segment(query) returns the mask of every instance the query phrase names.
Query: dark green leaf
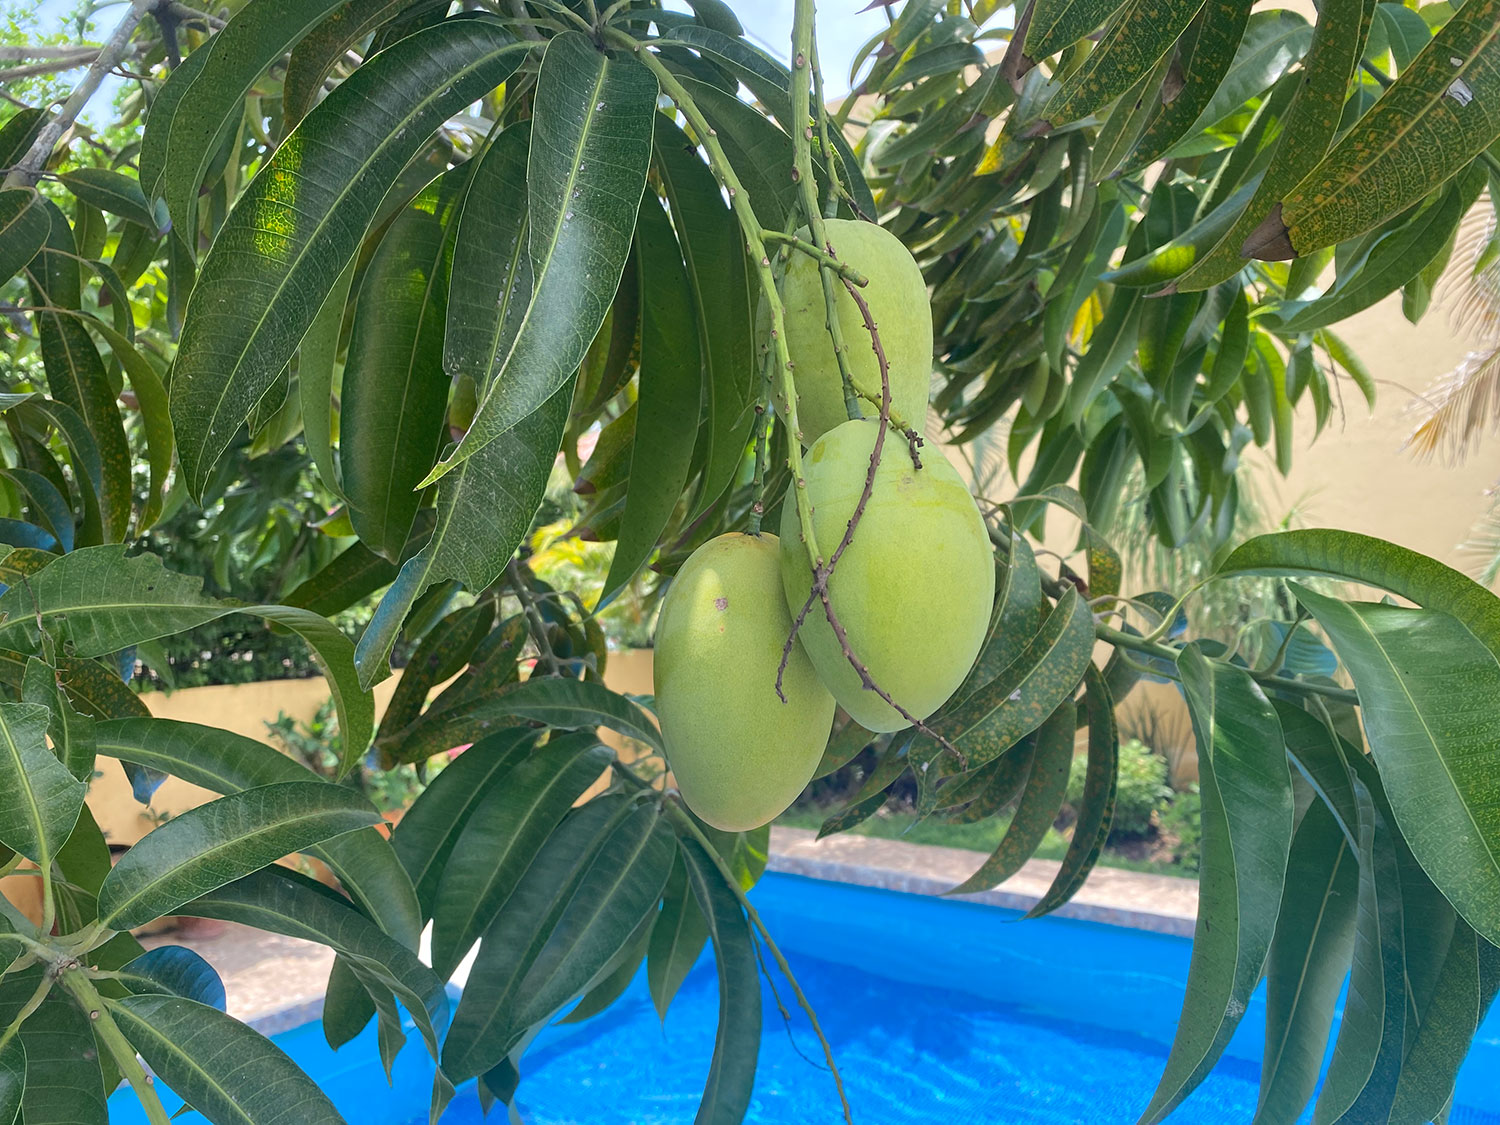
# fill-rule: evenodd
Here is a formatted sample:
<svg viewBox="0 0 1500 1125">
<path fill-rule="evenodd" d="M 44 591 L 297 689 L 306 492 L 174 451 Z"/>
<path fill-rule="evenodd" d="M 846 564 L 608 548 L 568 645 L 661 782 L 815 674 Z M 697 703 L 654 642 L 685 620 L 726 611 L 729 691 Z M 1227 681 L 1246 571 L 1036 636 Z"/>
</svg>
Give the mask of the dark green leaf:
<svg viewBox="0 0 1500 1125">
<path fill-rule="evenodd" d="M 141 183 L 150 195 L 166 198 L 172 218 L 180 230 L 194 230 L 198 191 L 210 164 L 242 117 L 244 99 L 259 76 L 340 2 L 336 0 L 261 0 L 238 13 L 206 45 L 191 54 L 193 66 L 176 68 L 149 116 L 141 150 Z"/>
<path fill-rule="evenodd" d="M 699 332 L 689 280 L 675 235 L 664 211 L 653 196 L 642 201 L 638 222 L 637 262 L 640 275 L 641 331 L 637 417 L 626 502 L 617 546 L 598 601 L 601 606 L 613 598 L 648 560 L 680 501 L 688 480 L 700 410 L 700 369 Z"/>
<path fill-rule="evenodd" d="M 161 232 L 161 225 L 136 180 L 105 168 L 95 167 L 82 167 L 59 175 L 59 181 L 79 199 L 158 234 Z"/>
<path fill-rule="evenodd" d="M 612 758 L 611 752 L 588 735 L 573 735 L 542 747 L 508 771 L 504 785 L 493 788 L 473 809 L 441 873 L 433 908 L 432 961 L 441 976 L 447 977 L 504 908 L 539 850 L 582 794 L 600 778 Z"/>
<path fill-rule="evenodd" d="M 1439 610 L 1458 618 L 1500 660 L 1500 599 L 1469 577 L 1429 557 L 1373 537 L 1345 531 L 1310 529 L 1268 534 L 1252 538 L 1231 553 L 1216 570 L 1216 577 L 1255 574 L 1322 577 L 1379 587 L 1427 608 Z"/>
<path fill-rule="evenodd" d="M 719 1020 L 714 1053 L 695 1125 L 736 1125 L 746 1114 L 753 1089 L 762 1022 L 761 996 L 754 935 L 734 893 L 695 841 L 682 841 L 681 852 L 695 900 L 704 919 L 714 948 L 719 986 Z"/>
<path fill-rule="evenodd" d="M 436 1038 L 447 1018 L 448 1002 L 442 979 L 419 960 L 417 954 L 387 934 L 340 897 L 296 873 L 273 866 L 233 881 L 184 905 L 181 912 L 193 916 L 222 919 L 328 946 L 342 956 L 361 976 L 371 976 L 388 991 L 393 991 L 417 1022 L 431 1051 L 437 1052 Z"/>
<path fill-rule="evenodd" d="M 531 123 L 523 122 L 502 132 L 481 153 L 460 213 L 453 255 L 452 284 L 448 297 L 446 330 L 443 347 L 443 367 L 450 377 L 468 376 L 478 388 L 486 387 L 505 351 L 514 340 L 530 303 L 533 277 L 528 245 L 527 169 Z"/>
<path fill-rule="evenodd" d="M 1177 660 L 1198 746 L 1203 826 L 1203 858 L 1198 917 L 1184 1005 L 1173 1047 L 1159 1085 L 1140 1121 L 1158 1123 L 1200 1083 L 1222 1055 L 1259 980 L 1272 941 L 1293 831 L 1293 790 L 1276 712 L 1245 670 L 1207 659 L 1196 645 L 1185 648 Z"/>
<path fill-rule="evenodd" d="M 355 271 L 353 262 L 333 283 L 320 308 L 298 346 L 297 387 L 306 444 L 325 486 L 336 495 L 342 496 L 342 482 L 332 444 L 332 423 L 335 369 L 347 302 Z"/>
<path fill-rule="evenodd" d="M 134 994 L 163 994 L 181 996 L 223 1011 L 227 1005 L 223 982 L 213 967 L 198 954 L 185 946 L 168 945 L 155 948 L 130 961 L 119 970 L 117 980 Z"/>
<path fill-rule="evenodd" d="M 26 1079 L 26 1055 L 23 1040 L 18 1034 L 0 1049 L 0 1125 L 18 1125 Z"/>
<path fill-rule="evenodd" d="M 7 190 L 0 193 L 0 275 L 8 280 L 28 264 L 42 247 L 47 243 L 52 221 L 48 210 L 34 192 L 22 190 Z"/>
<path fill-rule="evenodd" d="M 282 88 L 282 112 L 284 132 L 293 128 L 317 101 L 326 78 L 348 50 L 413 4 L 413 0 L 344 0 L 337 5 L 293 47 Z M 371 43 L 372 50 L 379 50 L 379 44 Z"/>
<path fill-rule="evenodd" d="M 32 703 L 0 703 L 0 842 L 40 865 L 50 865 L 74 828 L 86 790 L 85 784 L 72 776 L 45 744 L 50 715 L 48 708 Z"/>
<path fill-rule="evenodd" d="M 92 780 L 96 758 L 94 720 L 75 711 L 59 685 L 56 671 L 49 665 L 33 657 L 27 660 L 23 681 L 22 698 L 24 703 L 39 704 L 49 709 L 47 735 L 52 743 L 53 751 L 77 780 L 87 783 Z"/>
<path fill-rule="evenodd" d="M 408 809 L 392 834 L 391 845 L 414 884 L 424 919 L 431 917 L 440 887 L 455 846 L 477 806 L 502 782 L 531 748 L 537 733 L 527 728 L 514 728 L 495 733 L 473 744 L 449 766 L 445 768 Z"/>
<path fill-rule="evenodd" d="M 1066 701 L 1041 726 L 1030 754 L 1031 762 L 1026 783 L 1014 815 L 1000 844 L 975 874 L 948 892 L 958 894 L 988 889 L 1002 883 L 1016 873 L 1033 855 L 1057 817 L 1065 796 L 1072 762 L 1077 709 Z"/>
<path fill-rule="evenodd" d="M 114 929 L 128 929 L 171 912 L 184 903 L 285 856 L 343 834 L 374 825 L 382 820 L 360 793 L 321 781 L 274 783 L 230 794 L 181 814 L 144 837 L 117 863 L 99 892 L 100 920 Z"/>
<path fill-rule="evenodd" d="M 1290 1125 L 1297 1121 L 1317 1085 L 1338 997 L 1353 953 L 1359 861 L 1333 812 L 1320 800 L 1312 802 L 1293 836 L 1286 880 L 1267 966 L 1267 1029 L 1261 1076 L 1261 1093 L 1253 1125 Z"/>
<path fill-rule="evenodd" d="M 1123 0 L 1038 0 L 1031 6 L 1030 24 L 1025 34 L 1024 49 L 1028 59 L 1039 61 L 1082 38 L 1102 25 L 1123 5 Z"/>
<path fill-rule="evenodd" d="M 405 564 L 378 606 L 357 646 L 355 661 L 362 685 L 373 684 L 389 673 L 389 656 L 409 611 L 424 591 L 442 579 L 458 579 L 472 590 L 482 589 L 498 578 L 528 530 L 542 499 L 567 420 L 573 392 L 569 382 L 538 411 L 472 457 L 438 485 L 437 522 L 426 546 Z"/>
<path fill-rule="evenodd" d="M 1397 848 L 1385 816 L 1362 781 L 1356 778 L 1353 784 L 1359 815 L 1359 890 L 1354 952 L 1348 993 L 1334 1055 L 1314 1109 L 1315 1123 L 1342 1121 L 1351 1125 L 1381 1115 L 1390 1102 L 1402 1050 L 1406 996 L 1403 908 Z"/>
<path fill-rule="evenodd" d="M 555 727 L 575 729 L 592 729 L 602 726 L 647 744 L 661 752 L 660 736 L 648 713 L 639 705 L 598 683 L 546 677 L 540 677 L 523 683 L 493 700 L 494 705 L 519 718 L 542 722 Z"/>
<path fill-rule="evenodd" d="M 27 1091 L 24 1102 L 24 1125 L 108 1125 L 109 1117 L 98 1059 L 98 1049 L 86 1013 L 59 988 L 54 987 L 37 1011 L 28 1018 L 19 1035 L 25 1049 Z M 0 978 L 0 1026 L 9 1027 L 40 984 L 42 970 L 36 967 Z"/>
<path fill-rule="evenodd" d="M 1297 599 L 1317 618 L 1354 680 L 1369 741 L 1400 831 L 1430 877 L 1472 927 L 1493 944 L 1500 941 L 1500 781 L 1491 764 L 1498 749 L 1492 713 L 1500 692 L 1500 664 L 1459 620 L 1439 610 L 1406 608 L 1375 603 L 1345 603 L 1293 584 Z"/>
<path fill-rule="evenodd" d="M 194 288 L 172 377 L 172 410 L 184 478 L 191 495 L 200 496 L 216 463 L 250 411 L 286 365 L 355 252 L 390 183 L 440 123 L 509 76 L 527 48 L 487 20 L 456 20 L 439 24 L 397 42 L 365 64 L 308 115 L 247 188 L 217 236 Z"/>
<path fill-rule="evenodd" d="M 1266 172 L 1249 204 L 1217 246 L 1176 282 L 1180 290 L 1208 289 L 1231 276 L 1244 266 L 1244 242 L 1274 203 L 1307 174 L 1329 149 L 1341 121 L 1347 89 L 1361 57 L 1376 0 L 1330 0 L 1322 6 L 1293 100 L 1282 119 L 1282 128 Z"/>
<path fill-rule="evenodd" d="M 664 1020 L 672 999 L 699 957 L 708 938 L 708 922 L 690 888 L 686 869 L 680 860 L 672 874 L 663 895 L 661 908 L 650 933 L 647 966 L 649 989 L 659 1017 Z"/>
<path fill-rule="evenodd" d="M 364 273 L 359 290 L 342 385 L 339 453 L 340 477 L 355 530 L 364 544 L 393 561 L 400 559 L 423 495 L 414 487 L 432 465 L 444 440 L 449 382 L 443 370 L 443 337 L 446 313 L 445 223 L 453 208 L 460 169 L 438 179 L 392 222 Z"/>
<path fill-rule="evenodd" d="M 1083 806 L 1079 811 L 1067 852 L 1049 890 L 1028 912 L 1027 917 L 1040 917 L 1065 904 L 1082 886 L 1098 859 L 1109 833 L 1116 796 L 1119 738 L 1114 716 L 1114 703 L 1103 677 L 1091 663 L 1085 671 L 1085 691 L 1084 704 L 1089 726 L 1088 749 Z"/>
<path fill-rule="evenodd" d="M 532 298 L 509 349 L 481 399 L 473 422 L 456 450 L 443 460 L 424 483 L 432 482 L 539 410 L 574 374 L 604 320 L 626 260 L 649 161 L 657 92 L 655 77 L 634 59 L 612 60 L 575 30 L 549 40 L 539 78 L 532 124 L 534 143 L 528 165 L 529 253 L 535 280 Z"/>
<path fill-rule="evenodd" d="M 1500 136 L 1500 51 L 1500 1 L 1475 0 L 1457 11 L 1381 98 L 1295 186 L 1281 193 L 1274 221 L 1299 255 L 1361 235 L 1416 201 L 1468 165 Z"/>
<path fill-rule="evenodd" d="M 344 1120 L 315 1083 L 278 1047 L 243 1024 L 206 1005 L 176 996 L 134 996 L 106 1003 L 117 1025 L 158 1076 L 216 1125 L 344 1125 Z"/>
</svg>

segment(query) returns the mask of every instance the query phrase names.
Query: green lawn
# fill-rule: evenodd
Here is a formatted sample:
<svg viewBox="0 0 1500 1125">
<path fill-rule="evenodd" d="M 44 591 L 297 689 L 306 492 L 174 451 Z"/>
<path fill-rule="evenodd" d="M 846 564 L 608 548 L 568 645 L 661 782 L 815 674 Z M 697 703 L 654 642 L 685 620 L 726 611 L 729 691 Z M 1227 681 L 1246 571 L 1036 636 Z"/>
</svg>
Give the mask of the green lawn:
<svg viewBox="0 0 1500 1125">
<path fill-rule="evenodd" d="M 900 840 L 918 844 L 933 844 L 987 853 L 993 852 L 1004 836 L 1009 824 L 1009 817 L 1003 814 L 970 824 L 954 824 L 935 819 L 917 822 L 914 814 L 881 811 L 850 830 L 853 834 Z M 1195 879 L 1197 874 L 1183 871 L 1178 865 L 1133 859 L 1106 848 L 1099 861 L 1102 866 Z M 792 809 L 775 821 L 784 826 L 817 830 L 829 813 L 811 809 Z M 1039 858 L 1061 860 L 1068 846 L 1068 840 L 1054 829 L 1050 829 L 1034 855 Z"/>
</svg>

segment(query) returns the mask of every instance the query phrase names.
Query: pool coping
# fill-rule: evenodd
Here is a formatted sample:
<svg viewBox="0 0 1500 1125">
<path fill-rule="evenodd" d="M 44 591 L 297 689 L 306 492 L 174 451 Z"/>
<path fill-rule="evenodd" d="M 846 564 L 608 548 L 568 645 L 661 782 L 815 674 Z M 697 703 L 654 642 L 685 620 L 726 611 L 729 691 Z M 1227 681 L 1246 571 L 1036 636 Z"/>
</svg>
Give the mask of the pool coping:
<svg viewBox="0 0 1500 1125">
<path fill-rule="evenodd" d="M 818 840 L 812 830 L 773 826 L 768 869 L 772 871 L 907 893 L 940 897 L 974 873 L 985 859 L 981 853 L 957 848 L 846 834 Z M 1053 913 L 1059 916 L 1191 938 L 1195 931 L 1199 884 L 1191 879 L 1122 870 L 1098 866 L 1072 900 Z M 1047 893 L 1061 865 L 1055 861 L 1032 859 L 999 888 L 951 897 L 956 900 L 1026 912 Z"/>
</svg>

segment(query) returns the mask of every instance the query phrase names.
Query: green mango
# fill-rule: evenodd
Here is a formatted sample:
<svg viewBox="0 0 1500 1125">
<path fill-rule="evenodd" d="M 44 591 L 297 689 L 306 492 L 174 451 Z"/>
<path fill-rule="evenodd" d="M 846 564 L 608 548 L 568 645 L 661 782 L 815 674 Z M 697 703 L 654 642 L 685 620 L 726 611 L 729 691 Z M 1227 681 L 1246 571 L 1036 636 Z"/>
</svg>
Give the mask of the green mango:
<svg viewBox="0 0 1500 1125">
<path fill-rule="evenodd" d="M 851 542 L 837 564 L 829 586 L 830 600 L 854 653 L 868 669 L 875 683 L 916 719 L 926 719 L 950 697 L 975 662 L 986 633 L 994 596 L 995 564 L 984 521 L 960 475 L 939 449 L 928 448 L 915 469 L 906 441 L 895 431 L 887 433 L 872 492 Z M 878 422 L 850 420 L 823 435 L 805 455 L 804 472 L 819 550 L 830 557 L 840 542 L 863 491 Z M 816 671 L 837 701 L 855 720 L 872 731 L 900 731 L 909 722 L 874 692 L 864 688 L 820 606 L 815 604 L 798 634 Z M 788 605 L 795 615 L 812 589 L 812 566 L 802 542 L 793 497 L 785 498 L 781 526 L 781 577 Z"/>
<path fill-rule="evenodd" d="M 826 233 L 837 257 L 869 280 L 860 292 L 874 320 L 888 364 L 893 412 L 920 433 L 925 424 L 932 365 L 933 336 L 930 301 L 921 270 L 900 239 L 875 223 L 835 219 L 826 221 Z M 785 308 L 787 345 L 798 396 L 799 425 L 804 446 L 848 420 L 839 366 L 827 328 L 827 307 L 817 259 L 795 251 L 787 265 L 781 292 Z M 862 313 L 841 280 L 836 282 L 836 308 L 851 372 L 857 384 L 878 396 L 882 388 L 880 369 Z M 878 408 L 861 399 L 863 414 L 876 418 Z M 808 239 L 805 228 L 797 236 Z"/>
<path fill-rule="evenodd" d="M 782 682 L 785 703 L 776 694 L 776 675 L 792 622 L 780 586 L 777 536 L 730 533 L 699 546 L 679 570 L 664 600 L 657 628 L 654 661 L 655 702 L 669 765 L 686 805 L 704 821 L 723 831 L 745 831 L 769 822 L 791 804 L 813 776 L 830 735 L 835 706 L 799 643 L 794 645 Z"/>
</svg>

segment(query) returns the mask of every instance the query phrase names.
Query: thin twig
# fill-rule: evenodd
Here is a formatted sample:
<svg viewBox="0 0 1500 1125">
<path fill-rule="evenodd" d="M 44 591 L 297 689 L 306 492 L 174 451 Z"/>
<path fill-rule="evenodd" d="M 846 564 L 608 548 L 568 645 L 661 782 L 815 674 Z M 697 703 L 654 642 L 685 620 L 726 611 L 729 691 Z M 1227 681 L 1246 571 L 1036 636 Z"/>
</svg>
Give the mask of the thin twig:
<svg viewBox="0 0 1500 1125">
<path fill-rule="evenodd" d="M 72 126 L 107 74 L 123 60 L 135 29 L 156 0 L 132 0 L 128 10 L 95 58 L 88 71 L 56 115 L 43 127 L 29 150 L 4 181 L 4 188 L 33 187 L 59 139 Z"/>
<path fill-rule="evenodd" d="M 51 60 L 36 62 L 0 71 L 0 83 L 10 83 L 27 78 L 73 70 L 90 63 L 99 57 L 99 49 L 84 49 L 72 55 Z"/>
<path fill-rule="evenodd" d="M 557 676 L 566 676 L 566 671 L 554 651 L 546 634 L 546 624 L 514 557 L 507 565 L 508 576 L 530 626 L 533 641 L 541 661 L 547 664 L 550 671 Z"/>
<path fill-rule="evenodd" d="M 762 237 L 766 240 L 781 243 L 813 258 L 825 268 L 834 270 L 842 279 L 862 287 L 868 285 L 868 278 L 852 267 L 842 262 L 832 254 L 813 244 L 790 233 L 768 228 L 763 230 Z"/>
</svg>

